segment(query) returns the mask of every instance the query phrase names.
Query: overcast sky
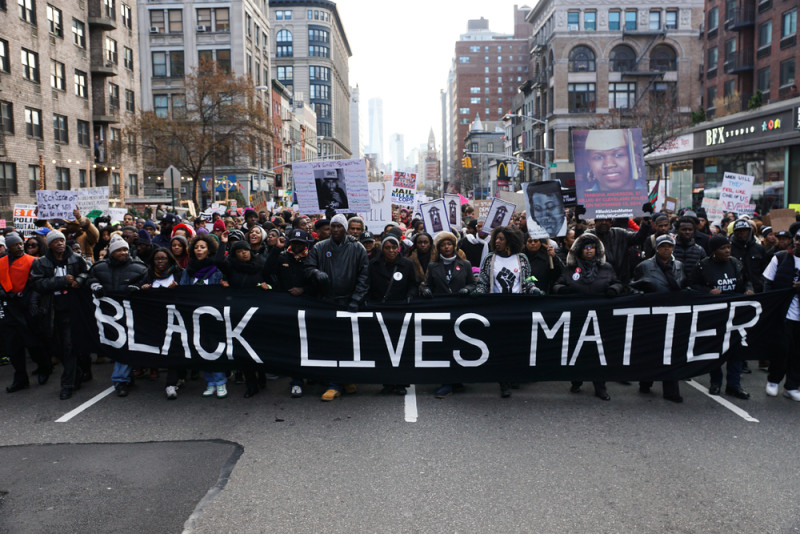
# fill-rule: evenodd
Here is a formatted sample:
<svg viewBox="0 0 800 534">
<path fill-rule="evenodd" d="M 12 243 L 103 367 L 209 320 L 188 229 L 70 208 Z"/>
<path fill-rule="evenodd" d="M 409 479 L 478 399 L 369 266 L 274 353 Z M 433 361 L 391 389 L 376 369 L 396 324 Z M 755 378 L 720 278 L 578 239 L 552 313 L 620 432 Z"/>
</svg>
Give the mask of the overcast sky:
<svg viewBox="0 0 800 534">
<path fill-rule="evenodd" d="M 433 128 L 437 146 L 441 148 L 441 110 L 440 91 L 446 88 L 447 76 L 454 53 L 454 46 L 460 35 L 466 32 L 468 20 L 483 17 L 489 20 L 489 30 L 502 33 L 513 33 L 513 5 L 535 5 L 535 1 L 530 2 L 505 0 L 335 0 L 353 53 L 350 59 L 350 85 L 360 87 L 361 105 L 362 144 L 368 143 L 368 100 L 373 97 L 382 97 L 384 109 L 384 152 L 388 151 L 389 136 L 394 133 L 403 133 L 406 153 L 427 141 L 429 130 Z"/>
</svg>

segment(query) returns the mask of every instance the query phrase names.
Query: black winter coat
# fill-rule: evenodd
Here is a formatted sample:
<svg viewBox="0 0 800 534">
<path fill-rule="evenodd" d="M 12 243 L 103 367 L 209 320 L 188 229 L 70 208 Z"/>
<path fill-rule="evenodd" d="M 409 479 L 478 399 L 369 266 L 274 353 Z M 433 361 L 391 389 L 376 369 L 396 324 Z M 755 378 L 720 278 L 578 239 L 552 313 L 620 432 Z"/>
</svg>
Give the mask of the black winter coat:
<svg viewBox="0 0 800 534">
<path fill-rule="evenodd" d="M 104 259 L 94 264 L 89 273 L 88 285 L 90 286 L 96 283 L 102 284 L 103 288 L 104 294 L 111 296 L 125 296 L 129 294 L 131 286 L 141 287 L 145 282 L 147 278 L 147 267 L 140 260 L 129 258 L 124 262 L 119 262 L 113 258 Z"/>
<path fill-rule="evenodd" d="M 706 294 L 716 288 L 721 289 L 723 293 L 742 293 L 753 288 L 745 273 L 741 262 L 732 256 L 728 262 L 717 262 L 710 256 L 698 263 L 691 281 L 691 288 Z"/>
<path fill-rule="evenodd" d="M 63 291 L 65 295 L 57 298 L 68 299 L 67 293 L 74 290 L 69 287 L 66 276 L 56 276 L 57 261 L 52 252 L 48 250 L 47 254 L 37 259 L 33 264 L 31 270 L 31 279 L 35 291 L 31 296 L 31 314 L 41 318 L 41 325 L 45 336 L 52 336 L 55 316 L 56 292 Z M 89 267 L 83 257 L 74 253 L 68 246 L 64 252 L 63 260 L 66 264 L 66 274 L 71 275 L 75 278 L 79 285 L 84 286 L 87 282 Z M 70 301 L 61 301 L 68 306 Z"/>
<path fill-rule="evenodd" d="M 763 246 L 756 242 L 752 235 L 747 241 L 743 242 L 734 238 L 731 241 L 731 256 L 741 261 L 743 265 L 746 277 L 752 284 L 754 291 L 758 292 L 762 292 L 764 287 L 762 274 L 769 262 L 771 258 L 766 252 Z"/>
<path fill-rule="evenodd" d="M 630 285 L 635 289 L 648 293 L 659 293 L 673 291 L 678 291 L 686 286 L 686 278 L 682 263 L 674 258 L 665 265 L 661 264 L 657 257 L 652 257 L 638 264 L 634 271 L 634 279 Z M 670 272 L 678 287 L 673 287 L 669 282 L 665 273 L 664 267 Z"/>
<path fill-rule="evenodd" d="M 249 288 L 253 289 L 258 285 L 266 281 L 264 274 L 265 257 L 251 254 L 251 260 L 248 262 L 241 262 L 231 253 L 219 267 L 223 274 L 223 279 L 229 283 L 230 287 L 235 288 Z"/>
<path fill-rule="evenodd" d="M 303 288 L 304 294 L 309 292 L 310 286 L 305 273 L 305 262 L 307 258 L 297 260 L 289 250 L 285 250 L 276 256 L 277 261 L 267 269 L 268 276 L 274 280 L 278 290 L 285 292 L 294 287 L 298 287 Z"/>
<path fill-rule="evenodd" d="M 404 302 L 413 298 L 418 292 L 418 287 L 414 266 L 410 259 L 398 255 L 393 264 L 387 264 L 381 255 L 369 263 L 369 290 L 366 297 L 369 302 Z"/>
<path fill-rule="evenodd" d="M 552 258 L 553 268 L 550 268 L 550 258 L 543 246 L 537 253 L 528 252 L 527 249 L 524 253 L 528 259 L 531 269 L 531 273 L 537 280 L 534 284 L 541 290 L 547 294 L 551 294 L 553 284 L 558 280 L 564 267 L 562 261 L 558 255 Z"/>
<path fill-rule="evenodd" d="M 589 230 L 588 232 L 596 235 L 604 245 L 606 256 L 606 262 L 611 265 L 618 277 L 622 282 L 627 282 L 630 278 L 631 271 L 629 253 L 628 255 L 629 248 L 636 245 L 642 246 L 645 240 L 651 232 L 651 226 L 643 224 L 637 232 L 615 227 L 610 228 L 608 233 L 602 235 L 596 234 L 596 229 Z"/>
<path fill-rule="evenodd" d="M 322 288 L 321 294 L 325 299 L 333 301 L 341 305 L 347 305 L 361 302 L 365 297 L 369 288 L 369 265 L 365 248 L 353 236 L 347 235 L 342 243 L 337 244 L 330 238 L 319 242 L 311 250 L 306 260 L 305 267 L 305 274 L 312 282 L 319 271 L 327 274 L 329 278 L 327 287 Z"/>
<path fill-rule="evenodd" d="M 580 268 L 581 262 L 577 266 L 565 268 L 561 275 L 554 285 L 552 291 L 553 294 L 578 294 L 602 296 L 618 296 L 624 294 L 625 290 L 624 286 L 619 280 L 614 270 L 610 264 L 604 263 L 598 265 L 598 273 L 592 281 L 587 280 L 585 273 L 585 269 Z M 577 280 L 572 277 L 577 274 Z"/>
<path fill-rule="evenodd" d="M 676 239 L 676 243 L 673 252 L 673 257 L 682 263 L 686 280 L 691 280 L 693 275 L 694 270 L 698 262 L 708 256 L 703 247 L 696 243 L 694 239 L 691 239 L 688 244 L 683 244 L 680 239 Z"/>
<path fill-rule="evenodd" d="M 456 294 L 459 290 L 466 288 L 471 294 L 475 288 L 475 280 L 472 271 L 472 266 L 470 262 L 461 258 L 457 258 L 453 261 L 451 278 L 448 284 L 446 277 L 446 265 L 440 260 L 429 264 L 425 280 L 421 287 L 428 288 L 433 295 L 443 295 Z"/>
</svg>

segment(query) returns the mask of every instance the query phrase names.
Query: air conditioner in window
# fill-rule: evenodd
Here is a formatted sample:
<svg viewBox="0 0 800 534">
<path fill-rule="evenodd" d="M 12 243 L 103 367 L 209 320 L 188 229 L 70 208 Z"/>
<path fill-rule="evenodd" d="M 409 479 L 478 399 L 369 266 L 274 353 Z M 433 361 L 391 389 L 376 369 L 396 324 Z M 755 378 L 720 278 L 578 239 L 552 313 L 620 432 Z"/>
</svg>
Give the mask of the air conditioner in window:
<svg viewBox="0 0 800 534">
<path fill-rule="evenodd" d="M 150 27 L 150 33 L 160 33 L 160 28 L 158 27 L 152 26 L 154 27 Z"/>
<path fill-rule="evenodd" d="M 569 24 L 568 26 L 568 30 L 571 31 L 578 31 L 579 29 L 579 25 L 577 24 Z"/>
<path fill-rule="evenodd" d="M 198 25 L 196 29 L 198 33 L 199 32 L 206 32 L 210 31 L 210 26 L 206 25 Z"/>
</svg>

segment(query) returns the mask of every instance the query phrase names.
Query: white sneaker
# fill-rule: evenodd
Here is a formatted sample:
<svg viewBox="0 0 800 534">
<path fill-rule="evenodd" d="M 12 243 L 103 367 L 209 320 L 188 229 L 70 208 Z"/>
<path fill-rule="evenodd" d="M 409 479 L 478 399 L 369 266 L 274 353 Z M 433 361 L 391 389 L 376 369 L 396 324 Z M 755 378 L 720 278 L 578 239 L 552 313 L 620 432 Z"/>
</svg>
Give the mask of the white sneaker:
<svg viewBox="0 0 800 534">
<path fill-rule="evenodd" d="M 295 385 L 291 387 L 291 397 L 294 398 L 298 398 L 302 397 L 302 387 L 298 385 Z"/>
<path fill-rule="evenodd" d="M 203 393 L 204 398 L 205 397 L 209 397 L 214 395 L 216 391 L 216 387 L 212 385 L 208 385 L 206 389 Z"/>
<path fill-rule="evenodd" d="M 225 383 L 220 385 L 216 386 L 216 396 L 221 399 L 226 397 L 227 395 L 227 391 Z"/>
<path fill-rule="evenodd" d="M 167 399 L 168 399 L 172 400 L 177 399 L 178 395 L 177 392 L 177 388 L 174 386 L 167 386 L 165 390 Z"/>
<path fill-rule="evenodd" d="M 779 389 L 779 384 L 777 383 L 768 382 L 767 381 L 765 390 L 767 395 L 772 397 L 776 397 L 778 393 Z"/>
<path fill-rule="evenodd" d="M 784 396 L 791 399 L 795 401 L 800 401 L 800 390 L 796 389 L 792 389 L 794 390 L 785 390 L 784 392 Z"/>
</svg>

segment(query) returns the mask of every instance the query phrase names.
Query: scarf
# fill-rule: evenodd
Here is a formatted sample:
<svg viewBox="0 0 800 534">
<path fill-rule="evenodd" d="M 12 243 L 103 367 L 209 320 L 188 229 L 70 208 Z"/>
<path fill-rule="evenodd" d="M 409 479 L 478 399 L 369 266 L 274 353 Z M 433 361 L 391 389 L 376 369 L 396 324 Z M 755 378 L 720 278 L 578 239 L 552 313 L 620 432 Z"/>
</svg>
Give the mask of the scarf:
<svg viewBox="0 0 800 534">
<path fill-rule="evenodd" d="M 441 255 L 439 257 L 445 265 L 446 264 L 450 264 L 454 262 L 457 258 L 457 254 L 455 254 L 451 257 L 445 257 Z"/>
<path fill-rule="evenodd" d="M 427 272 L 427 268 L 431 258 L 431 253 L 430 251 L 424 255 L 417 250 L 417 258 L 422 268 L 423 272 Z"/>
<path fill-rule="evenodd" d="M 250 262 L 244 262 L 236 258 L 235 254 L 228 255 L 228 260 L 233 271 L 240 273 L 251 274 L 259 272 L 263 269 L 263 265 L 256 262 L 252 255 Z"/>
<path fill-rule="evenodd" d="M 206 258 L 202 260 L 190 259 L 187 271 L 191 276 L 199 281 L 203 281 L 211 277 L 218 269 L 211 258 Z"/>
<path fill-rule="evenodd" d="M 582 268 L 583 271 L 582 276 L 586 281 L 590 283 L 594 281 L 598 274 L 599 268 L 599 262 L 595 259 L 591 260 L 587 260 L 577 259 L 578 263 Z"/>
<path fill-rule="evenodd" d="M 672 271 L 672 265 L 669 263 L 662 263 L 660 259 L 656 256 L 656 265 L 660 268 L 666 279 L 671 290 L 675 291 L 679 291 L 681 289 L 679 284 L 676 279 Z"/>
<path fill-rule="evenodd" d="M 173 275 L 176 267 L 176 265 L 170 265 L 166 270 L 160 272 L 154 268 L 153 272 L 154 274 L 154 278 L 159 279 L 166 279 Z"/>
<path fill-rule="evenodd" d="M 296 261 L 300 261 L 308 256 L 309 252 L 309 248 L 305 248 L 302 252 L 298 254 L 293 252 L 291 249 L 289 249 L 292 255 Z"/>
</svg>

